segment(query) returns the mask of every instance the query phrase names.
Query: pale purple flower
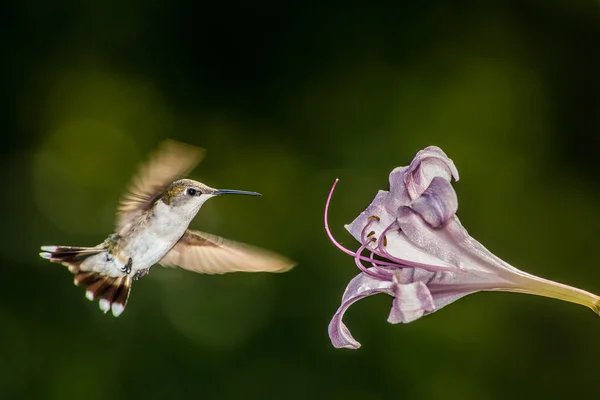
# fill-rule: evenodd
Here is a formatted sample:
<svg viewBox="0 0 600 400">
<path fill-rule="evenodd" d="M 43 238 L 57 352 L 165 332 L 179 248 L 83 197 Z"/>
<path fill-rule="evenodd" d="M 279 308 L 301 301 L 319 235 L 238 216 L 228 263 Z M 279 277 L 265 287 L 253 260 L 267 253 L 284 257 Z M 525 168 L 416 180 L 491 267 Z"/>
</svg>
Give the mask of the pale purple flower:
<svg viewBox="0 0 600 400">
<path fill-rule="evenodd" d="M 389 323 L 407 323 L 429 314 L 466 295 L 480 291 L 507 291 L 534 294 L 563 300 L 583 305 L 600 315 L 600 297 L 582 290 L 534 276 L 517 269 L 497 257 L 469 235 L 456 216 L 458 200 L 450 179 L 458 180 L 458 172 L 454 164 L 441 149 L 432 146 L 419 151 L 409 166 L 394 168 L 389 177 L 390 191 L 379 191 L 372 203 L 346 228 L 361 244 L 355 253 L 345 248 L 334 239 L 329 229 L 327 216 L 330 201 L 337 182 L 333 185 L 325 206 L 325 228 L 330 238 L 337 247 L 353 257 L 361 272 L 350 281 L 343 295 L 341 304 L 329 325 L 329 336 L 336 348 L 357 348 L 361 345 L 351 335 L 342 318 L 349 305 L 372 294 L 385 293 L 394 297 L 388 319 Z"/>
</svg>

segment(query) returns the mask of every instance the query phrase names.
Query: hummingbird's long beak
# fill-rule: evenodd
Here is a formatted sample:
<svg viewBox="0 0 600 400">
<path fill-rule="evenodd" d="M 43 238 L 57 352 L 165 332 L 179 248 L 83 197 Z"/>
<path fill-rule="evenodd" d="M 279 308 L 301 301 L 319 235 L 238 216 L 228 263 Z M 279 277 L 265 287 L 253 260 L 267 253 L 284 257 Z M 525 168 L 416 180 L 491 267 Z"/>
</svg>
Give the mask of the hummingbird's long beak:
<svg viewBox="0 0 600 400">
<path fill-rule="evenodd" d="M 247 191 L 236 190 L 220 189 L 221 190 L 217 190 L 212 194 L 217 195 L 223 195 L 228 194 L 243 195 L 258 196 L 262 196 L 260 193 Z"/>
</svg>

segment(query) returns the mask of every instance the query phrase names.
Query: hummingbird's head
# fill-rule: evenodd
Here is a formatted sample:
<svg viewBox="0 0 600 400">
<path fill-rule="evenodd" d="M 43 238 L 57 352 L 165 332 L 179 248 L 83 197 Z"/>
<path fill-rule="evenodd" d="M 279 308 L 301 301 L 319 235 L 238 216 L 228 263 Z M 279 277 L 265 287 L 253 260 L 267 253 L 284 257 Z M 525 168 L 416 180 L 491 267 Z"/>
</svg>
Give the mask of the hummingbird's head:
<svg viewBox="0 0 600 400">
<path fill-rule="evenodd" d="M 179 209 L 185 213 L 195 214 L 207 200 L 213 197 L 226 194 L 234 194 L 260 196 L 260 193 L 235 190 L 215 189 L 196 181 L 188 179 L 181 179 L 172 183 L 161 199 L 163 203 L 173 208 Z"/>
</svg>

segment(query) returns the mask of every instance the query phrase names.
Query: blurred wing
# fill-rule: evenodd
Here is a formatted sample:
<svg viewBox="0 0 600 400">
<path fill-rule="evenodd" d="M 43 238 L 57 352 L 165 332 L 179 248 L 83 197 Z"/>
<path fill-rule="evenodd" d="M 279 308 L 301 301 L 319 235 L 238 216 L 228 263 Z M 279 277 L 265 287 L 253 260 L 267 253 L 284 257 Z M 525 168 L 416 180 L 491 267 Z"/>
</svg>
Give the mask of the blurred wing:
<svg viewBox="0 0 600 400">
<path fill-rule="evenodd" d="M 202 232 L 187 230 L 182 239 L 158 262 L 165 266 L 177 266 L 195 272 L 209 274 L 221 274 L 231 272 L 284 272 L 292 268 L 296 263 L 284 257 L 269 251 L 245 244 L 228 240 L 218 236 Z"/>
<path fill-rule="evenodd" d="M 117 220 L 116 224 L 118 232 L 143 212 L 151 208 L 172 182 L 184 176 L 199 163 L 204 153 L 202 149 L 171 140 L 167 140 L 161 143 L 156 151 L 147 162 L 140 166 L 130 185 L 126 194 L 121 200 L 117 210 Z"/>
</svg>

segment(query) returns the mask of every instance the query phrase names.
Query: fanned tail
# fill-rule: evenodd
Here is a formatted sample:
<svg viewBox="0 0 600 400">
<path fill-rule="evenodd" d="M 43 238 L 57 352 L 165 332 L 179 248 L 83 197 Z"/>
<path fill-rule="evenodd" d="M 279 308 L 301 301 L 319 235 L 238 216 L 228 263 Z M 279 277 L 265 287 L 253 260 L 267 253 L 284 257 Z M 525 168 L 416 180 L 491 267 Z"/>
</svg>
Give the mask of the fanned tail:
<svg viewBox="0 0 600 400">
<path fill-rule="evenodd" d="M 105 314 L 111 309 L 113 316 L 119 316 L 124 311 L 129 295 L 131 288 L 131 279 L 128 275 L 120 277 L 108 277 L 92 271 L 82 271 L 75 274 L 74 285 L 86 287 L 86 297 L 91 301 L 99 298 L 99 307 Z"/>
<path fill-rule="evenodd" d="M 78 286 L 82 286 L 86 288 L 86 298 L 92 301 L 99 298 L 99 308 L 105 313 L 112 311 L 113 316 L 118 316 L 124 311 L 129 295 L 131 288 L 131 279 L 128 275 L 120 277 L 112 277 L 103 275 L 93 271 L 87 271 L 81 270 L 81 264 L 87 258 L 93 255 L 106 251 L 106 247 L 101 245 L 94 247 L 52 246 L 42 246 L 41 257 L 55 263 L 60 263 L 67 267 L 71 273 L 75 275 L 74 280 L 74 284 Z"/>
</svg>

